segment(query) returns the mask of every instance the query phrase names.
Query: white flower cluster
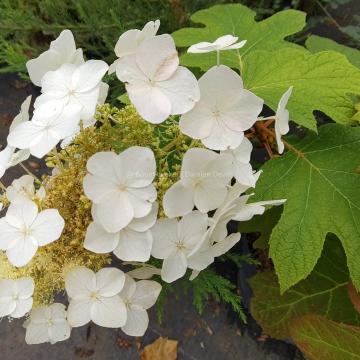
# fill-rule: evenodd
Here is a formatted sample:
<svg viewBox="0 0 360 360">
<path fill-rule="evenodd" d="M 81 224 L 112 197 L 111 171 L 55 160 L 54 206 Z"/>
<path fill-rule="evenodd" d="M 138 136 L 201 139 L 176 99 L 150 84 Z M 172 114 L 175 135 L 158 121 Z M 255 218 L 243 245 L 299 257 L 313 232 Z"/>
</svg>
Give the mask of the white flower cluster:
<svg viewBox="0 0 360 360">
<path fill-rule="evenodd" d="M 71 328 L 85 325 L 91 321 L 101 326 L 122 329 L 127 335 L 142 336 L 148 327 L 147 309 L 154 305 L 161 291 L 160 283 L 148 279 L 157 274 L 166 282 L 172 282 L 184 276 L 189 268 L 192 272 L 190 279 L 194 278 L 218 257 L 230 250 L 240 239 L 240 233 L 228 235 L 227 226 L 230 220 L 245 221 L 264 212 L 266 205 L 281 205 L 285 200 L 248 203 L 250 196 L 243 194 L 255 185 L 261 173 L 253 171 L 250 160 L 253 145 L 244 134 L 258 121 L 263 107 L 263 100 L 245 88 L 240 75 L 229 67 L 218 64 L 207 71 L 199 80 L 186 68 L 179 65 L 179 59 L 173 38 L 169 34 L 157 35 L 160 23 L 156 21 L 147 23 L 142 30 L 130 30 L 121 35 L 115 47 L 115 52 L 118 58 L 110 67 L 101 60 L 84 60 L 82 50 L 76 48 L 72 33 L 65 29 L 43 54 L 27 63 L 29 75 L 35 85 L 41 86 L 41 95 L 35 100 L 33 116 L 30 121 L 28 113 L 31 99 L 27 98 L 9 130 L 8 145 L 0 154 L 0 177 L 9 168 L 33 155 L 40 158 L 51 152 L 61 142 L 63 146 L 70 143 L 80 129 L 93 125 L 96 106 L 105 101 L 108 88 L 102 79 L 106 72 L 113 73 L 124 83 L 131 102 L 142 117 L 152 124 L 163 123 L 170 115 L 180 115 L 179 124 L 180 131 L 191 138 L 201 141 L 205 148 L 190 148 L 183 156 L 180 179 L 170 187 L 164 196 L 162 206 L 167 217 L 158 219 L 157 191 L 153 183 L 157 172 L 154 153 L 149 148 L 133 146 L 117 154 L 111 151 L 95 153 L 87 162 L 88 173 L 83 182 L 84 192 L 92 202 L 92 222 L 87 230 L 84 246 L 87 250 L 100 254 L 112 252 L 121 260 L 137 266 L 127 274 L 116 268 L 104 268 L 96 273 L 84 267 L 74 268 L 66 275 L 65 286 L 69 301 L 69 308 L 57 303 L 44 307 L 32 309 L 33 279 L 0 280 L 0 316 L 20 317 L 31 311 L 26 324 L 26 341 L 30 344 L 62 341 L 70 336 Z M 39 246 L 44 246 L 60 238 L 65 223 L 56 209 L 39 210 L 36 201 L 46 196 L 43 187 L 36 192 L 33 178 L 27 175 L 15 181 L 6 191 L 6 196 L 11 203 L 5 216 L 0 219 L 0 249 L 5 251 L 10 263 L 20 268 L 31 261 Z M 237 42 L 238 38 L 226 34 L 213 43 L 203 42 L 192 46 L 188 51 L 194 53 L 217 52 L 219 62 L 220 52 L 238 49 L 246 45 L 246 41 Z M 286 108 L 292 87 L 281 98 L 274 120 L 279 153 L 285 149 L 280 137 L 289 131 L 289 114 Z M 152 257 L 163 260 L 161 270 L 145 263 Z"/>
</svg>

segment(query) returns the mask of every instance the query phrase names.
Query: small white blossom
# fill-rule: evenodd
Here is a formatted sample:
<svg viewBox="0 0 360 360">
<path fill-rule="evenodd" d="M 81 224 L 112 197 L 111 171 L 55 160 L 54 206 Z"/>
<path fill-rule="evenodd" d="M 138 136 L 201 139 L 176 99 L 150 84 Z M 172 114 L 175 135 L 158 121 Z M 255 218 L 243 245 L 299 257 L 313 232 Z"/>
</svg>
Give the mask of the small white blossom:
<svg viewBox="0 0 360 360">
<path fill-rule="evenodd" d="M 27 160 L 29 158 L 30 154 L 29 150 L 25 149 L 16 151 L 16 148 L 8 145 L 4 150 L 0 151 L 0 178 L 2 177 L 7 169 L 18 164 L 23 161 Z M 29 109 L 31 101 L 31 96 L 28 96 L 22 104 L 21 109 L 19 113 L 13 120 L 10 126 L 9 130 L 9 134 L 13 132 L 20 124 L 28 122 L 29 118 Z"/>
<path fill-rule="evenodd" d="M 276 113 L 275 118 L 275 130 L 276 138 L 278 149 L 278 154 L 282 154 L 284 150 L 284 145 L 281 139 L 281 136 L 287 134 L 289 131 L 289 112 L 286 108 L 287 104 L 292 93 L 293 87 L 291 86 L 282 96 L 279 102 Z"/>
<path fill-rule="evenodd" d="M 117 62 L 116 73 L 119 80 L 125 83 L 128 94 L 131 101 L 140 115 L 146 120 L 155 124 L 163 122 L 171 115 L 183 114 L 192 109 L 195 104 L 199 99 L 200 95 L 197 80 L 193 74 L 186 68 L 179 65 L 179 60 L 174 41 L 169 34 L 164 34 L 144 40 L 137 49 L 135 53 L 124 57 Z"/>
<path fill-rule="evenodd" d="M 155 36 L 160 26 L 160 20 L 147 22 L 142 30 L 134 29 L 129 30 L 122 34 L 119 38 L 115 46 L 115 53 L 119 59 L 114 62 L 109 69 L 109 74 L 110 74 L 116 71 L 117 63 L 118 65 L 120 59 L 126 56 L 131 55 L 135 53 L 140 44 L 145 40 L 151 38 Z"/>
<path fill-rule="evenodd" d="M 256 181 L 256 175 L 255 175 L 250 162 L 251 153 L 253 148 L 251 141 L 244 137 L 239 146 L 232 150 L 230 149 L 223 152 L 223 153 L 228 154 L 232 157 L 232 162 L 234 170 L 234 176 L 237 182 L 241 184 L 246 186 L 255 187 Z"/>
<path fill-rule="evenodd" d="M 154 305 L 161 291 L 161 285 L 154 281 L 143 280 L 136 282 L 127 274 L 126 275 L 125 283 L 120 295 L 126 305 L 127 313 L 127 320 L 125 325 L 121 327 L 122 331 L 129 336 L 143 336 L 148 328 L 149 320 L 148 314 L 146 310 Z"/>
<path fill-rule="evenodd" d="M 74 38 L 72 32 L 69 30 L 63 30 L 58 37 L 58 38 L 51 42 L 49 50 L 46 51 L 38 56 L 37 58 L 29 60 L 26 65 L 31 81 L 37 86 L 41 86 L 41 81 L 43 77 L 47 72 L 56 70 L 64 64 L 81 64 L 84 62 L 82 48 L 76 49 Z"/>
<path fill-rule="evenodd" d="M 227 192 L 227 187 L 233 175 L 231 157 L 225 154 L 218 154 L 210 150 L 195 148 L 191 148 L 184 155 L 181 169 L 180 180 L 171 186 L 164 196 L 163 203 L 165 214 L 169 217 L 175 217 L 184 215 L 190 212 L 196 206 L 198 210 L 204 213 L 217 208 L 225 199 Z"/>
<path fill-rule="evenodd" d="M 113 152 L 100 152 L 92 156 L 87 163 L 87 169 L 90 173 L 85 176 L 83 184 L 86 196 L 96 205 L 94 211 L 99 222 L 104 228 L 108 232 L 116 233 L 123 229 L 135 218 L 142 218 L 149 214 L 152 208 L 152 204 L 156 199 L 156 190 L 152 182 L 154 180 L 156 169 L 156 164 L 154 154 L 149 148 L 134 146 L 127 149 L 118 155 Z"/>
<path fill-rule="evenodd" d="M 242 48 L 246 44 L 247 40 L 243 40 L 237 43 L 238 39 L 239 38 L 232 35 L 225 35 L 220 37 L 213 42 L 212 43 L 208 42 L 202 42 L 195 44 L 188 48 L 187 53 L 206 53 L 214 51 L 221 51 L 237 49 Z"/>
<path fill-rule="evenodd" d="M 64 304 L 55 303 L 54 304 L 33 309 L 31 312 L 30 317 L 25 323 L 26 333 L 25 340 L 28 345 L 47 343 L 48 342 L 52 344 L 69 339 L 71 332 L 71 327 L 67 320 L 67 315 Z"/>
<path fill-rule="evenodd" d="M 179 222 L 175 219 L 162 219 L 158 220 L 152 230 L 154 240 L 153 245 L 152 254 L 155 258 L 164 259 L 161 272 L 161 276 L 163 280 L 170 283 L 184 276 L 189 265 L 188 258 L 194 248 L 201 244 L 206 233 L 208 222 L 208 216 L 198 211 L 193 211 L 182 218 Z M 194 261 L 193 266 L 196 265 Z"/>
<path fill-rule="evenodd" d="M 31 175 L 24 175 L 17 179 L 13 180 L 12 184 L 7 187 L 6 194 L 7 199 L 11 202 L 18 201 L 26 200 L 33 200 L 35 197 L 41 200 L 45 197 L 46 193 L 44 187 L 41 187 L 35 192 L 34 179 Z"/>
<path fill-rule="evenodd" d="M 78 124 L 81 108 L 80 106 L 74 104 L 63 107 L 59 107 L 51 101 L 37 108 L 31 121 L 28 121 L 17 126 L 8 136 L 8 141 L 10 145 L 21 149 L 29 149 L 31 154 L 39 158 L 41 158 L 50 152 L 60 141 L 76 131 Z"/>
<path fill-rule="evenodd" d="M 263 100 L 244 88 L 242 79 L 235 71 L 223 65 L 213 67 L 204 74 L 199 80 L 199 84 L 201 97 L 192 110 L 182 116 L 179 123 L 180 129 L 183 133 L 195 139 L 200 139 L 207 148 L 215 150 L 225 150 L 229 148 L 233 149 L 239 146 L 244 136 L 244 131 L 250 128 L 257 120 L 258 116 L 262 110 L 263 104 Z"/>
<path fill-rule="evenodd" d="M 48 209 L 38 213 L 37 205 L 33 202 L 25 199 L 10 204 L 6 216 L 0 219 L 0 249 L 5 250 L 9 261 L 13 265 L 17 267 L 21 267 L 27 264 L 34 256 L 39 246 L 44 246 L 58 239 L 61 235 L 64 225 L 64 221 L 57 209 Z"/>
<path fill-rule="evenodd" d="M 15 280 L 7 279 L 0 280 L 0 317 L 9 316 L 14 318 L 18 318 L 22 317 L 31 310 L 33 303 L 34 282 L 32 278 L 28 277 L 24 278 L 20 278 Z"/>
<path fill-rule="evenodd" d="M 149 229 L 155 224 L 158 210 L 158 204 L 154 202 L 151 212 L 146 216 L 142 218 L 135 218 L 123 229 L 115 233 L 109 233 L 104 229 L 97 218 L 96 210 L 93 211 L 94 222 L 89 225 L 85 238 L 84 247 L 88 250 L 97 253 L 106 253 L 113 252 L 120 260 L 127 261 L 136 261 L 145 262 L 149 260 L 153 241 L 151 232 Z"/>
<path fill-rule="evenodd" d="M 79 327 L 84 325 L 91 321 L 100 326 L 112 328 L 118 328 L 126 325 L 127 315 L 127 310 L 123 301 L 119 296 L 120 291 L 122 290 L 125 282 L 125 275 L 121 270 L 114 268 L 104 268 L 96 273 L 84 267 L 77 267 L 70 271 L 65 279 L 65 288 L 69 297 L 68 320 L 71 326 L 75 327 Z"/>
<path fill-rule="evenodd" d="M 108 66 L 104 61 L 98 60 L 90 60 L 80 65 L 69 64 L 65 64 L 55 71 L 50 71 L 45 74 L 41 82 L 42 86 L 41 90 L 42 94 L 35 100 L 35 109 L 37 110 L 40 106 L 49 102 L 61 109 L 65 106 L 72 105 L 80 106 L 81 110 L 77 121 L 93 118 L 100 94 L 101 82 L 102 78 L 108 70 Z"/>
</svg>

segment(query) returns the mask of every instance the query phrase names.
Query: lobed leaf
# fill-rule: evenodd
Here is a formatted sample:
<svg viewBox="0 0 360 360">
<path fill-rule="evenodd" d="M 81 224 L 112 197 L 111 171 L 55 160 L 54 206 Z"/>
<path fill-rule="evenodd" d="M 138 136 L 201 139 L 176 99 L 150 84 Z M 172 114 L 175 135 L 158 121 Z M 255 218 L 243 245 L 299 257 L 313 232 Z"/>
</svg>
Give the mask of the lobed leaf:
<svg viewBox="0 0 360 360">
<path fill-rule="evenodd" d="M 285 155 L 268 161 L 263 167 L 263 174 L 256 185 L 256 194 L 251 200 L 287 198 L 281 218 L 273 230 L 270 239 L 270 256 L 273 261 L 280 284 L 281 292 L 283 292 L 310 274 L 320 256 L 326 235 L 333 232 L 340 239 L 345 250 L 351 278 L 357 290 L 360 289 L 360 176 L 358 169 L 360 161 L 359 156 L 360 128 L 345 127 L 337 124 L 330 124 L 319 127 L 319 136 L 312 133 L 296 143 L 287 144 L 289 150 Z"/>
</svg>

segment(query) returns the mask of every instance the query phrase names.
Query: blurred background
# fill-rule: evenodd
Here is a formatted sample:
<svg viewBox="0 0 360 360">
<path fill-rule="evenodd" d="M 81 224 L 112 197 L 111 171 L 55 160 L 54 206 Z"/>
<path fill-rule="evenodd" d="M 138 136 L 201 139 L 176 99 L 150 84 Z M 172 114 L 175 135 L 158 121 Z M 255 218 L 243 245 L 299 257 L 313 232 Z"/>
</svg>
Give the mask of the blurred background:
<svg viewBox="0 0 360 360">
<path fill-rule="evenodd" d="M 121 33 L 132 28 L 142 28 L 147 21 L 161 19 L 160 33 L 171 33 L 180 28 L 191 24 L 190 15 L 196 11 L 216 4 L 229 3 L 241 3 L 255 10 L 259 21 L 279 11 L 290 8 L 305 11 L 308 15 L 308 23 L 304 31 L 290 39 L 302 45 L 311 33 L 327 37 L 354 48 L 360 48 L 360 0 L 263 0 L 259 1 L 245 0 L 240 1 L 222 0 L 23 0 L 0 0 L 0 149 L 5 146 L 8 127 L 25 97 L 30 94 L 37 95 L 39 90 L 30 84 L 26 71 L 25 63 L 30 58 L 37 57 L 63 29 L 68 28 L 74 33 L 77 47 L 82 47 L 87 58 L 102 59 L 111 64 L 115 59 L 114 46 Z M 179 299 L 172 295 L 165 305 L 164 323 L 158 324 L 155 312 L 151 316 L 151 324 L 144 338 L 140 339 L 129 338 L 119 332 L 90 325 L 73 331 L 71 340 L 54 345 L 26 346 L 22 321 L 9 321 L 3 318 L 0 324 L 0 360 L 87 359 L 139 359 L 139 348 L 151 343 L 161 335 L 178 341 L 178 359 L 201 360 L 228 360 L 303 359 L 299 350 L 289 343 L 269 339 L 249 316 L 248 325 L 242 324 L 231 310 L 210 300 L 202 316 L 198 315 L 192 304 L 191 296 Z M 225 273 L 235 283 L 245 300 L 245 311 L 251 295 L 245 280 L 255 270 L 250 266 L 242 264 L 227 266 Z M 108 101 L 119 106 L 118 98 L 124 91 L 122 84 L 113 77 L 107 77 L 111 90 Z M 31 158 L 27 165 L 40 175 L 43 170 L 43 163 L 39 160 Z M 22 174 L 21 170 L 14 168 L 9 170 L 3 180 L 7 184 Z M 242 241 L 238 250 L 247 253 L 246 242 Z M 163 360 L 155 357 L 147 360 Z M 224 265 L 218 270 L 224 272 Z"/>
</svg>

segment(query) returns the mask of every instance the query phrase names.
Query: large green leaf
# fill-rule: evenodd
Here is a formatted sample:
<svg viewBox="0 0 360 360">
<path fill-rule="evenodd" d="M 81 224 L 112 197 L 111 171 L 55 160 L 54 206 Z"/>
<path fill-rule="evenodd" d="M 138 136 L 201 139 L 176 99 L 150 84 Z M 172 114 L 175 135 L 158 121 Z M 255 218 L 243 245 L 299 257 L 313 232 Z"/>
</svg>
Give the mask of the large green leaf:
<svg viewBox="0 0 360 360">
<path fill-rule="evenodd" d="M 314 267 L 321 253 L 326 235 L 330 233 L 336 234 L 340 239 L 345 250 L 351 277 L 356 288 L 360 290 L 360 174 L 358 170 L 360 163 L 359 151 L 360 135 L 360 128 L 347 127 L 336 124 L 330 124 L 319 127 L 319 136 L 312 133 L 296 143 L 287 144 L 289 150 L 285 155 L 268 161 L 263 167 L 263 173 L 256 186 L 255 196 L 251 200 L 287 198 L 281 218 L 273 230 L 270 239 L 270 256 L 274 263 L 279 279 L 282 292 L 308 276 Z"/>
<path fill-rule="evenodd" d="M 254 295 L 251 304 L 251 313 L 267 334 L 277 338 L 285 338 L 289 337 L 290 328 L 293 322 L 296 317 L 308 314 L 318 314 L 323 315 L 333 320 L 356 325 L 360 324 L 360 316 L 355 309 L 348 295 L 349 274 L 346 265 L 346 257 L 337 237 L 331 236 L 327 240 L 321 257 L 314 270 L 307 279 L 301 281 L 298 284 L 281 295 L 279 285 L 275 274 L 270 271 L 260 273 L 251 279 L 251 284 Z"/>
<path fill-rule="evenodd" d="M 297 320 L 292 328 L 291 335 L 296 344 L 302 351 L 309 360 L 360 360 L 360 328 L 334 322 L 320 316 L 306 316 Z"/>
<path fill-rule="evenodd" d="M 323 51 L 331 50 L 336 51 L 346 56 L 351 63 L 356 67 L 360 68 L 360 51 L 354 48 L 349 47 L 338 43 L 330 39 L 314 35 L 311 35 L 306 41 L 306 46 L 311 52 L 315 53 Z"/>
<path fill-rule="evenodd" d="M 278 50 L 284 47 L 290 47 L 301 48 L 296 45 L 284 40 L 288 36 L 301 31 L 305 24 L 305 13 L 294 10 L 287 10 L 279 12 L 272 16 L 262 21 L 255 21 L 256 13 L 245 6 L 238 4 L 216 5 L 208 9 L 199 11 L 193 14 L 191 19 L 194 23 L 203 24 L 203 27 L 191 28 L 184 28 L 173 33 L 176 44 L 180 47 L 187 47 L 202 41 L 213 41 L 222 35 L 231 34 L 247 40 L 247 44 L 238 51 L 225 51 L 221 53 L 221 63 L 233 67 L 239 68 L 240 64 L 239 59 L 239 54 L 243 58 L 255 51 L 260 49 L 269 51 Z M 207 70 L 216 64 L 216 53 L 209 53 L 207 54 L 184 54 L 181 58 L 182 64 L 188 66 L 199 67 L 203 70 Z"/>
<path fill-rule="evenodd" d="M 316 121 L 313 114 L 314 110 L 320 110 L 337 122 L 344 124 L 350 124 L 355 111 L 352 100 L 346 95 L 350 93 L 360 94 L 360 70 L 349 63 L 345 56 L 332 51 L 313 54 L 295 49 L 284 49 L 273 53 L 258 51 L 250 54 L 245 59 L 243 71 L 243 76 L 246 88 L 252 91 L 265 100 L 266 104 L 275 110 L 281 95 L 291 86 L 295 86 L 288 105 L 291 120 L 308 128 L 316 131 Z"/>
</svg>

